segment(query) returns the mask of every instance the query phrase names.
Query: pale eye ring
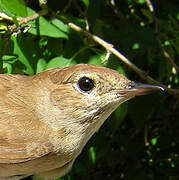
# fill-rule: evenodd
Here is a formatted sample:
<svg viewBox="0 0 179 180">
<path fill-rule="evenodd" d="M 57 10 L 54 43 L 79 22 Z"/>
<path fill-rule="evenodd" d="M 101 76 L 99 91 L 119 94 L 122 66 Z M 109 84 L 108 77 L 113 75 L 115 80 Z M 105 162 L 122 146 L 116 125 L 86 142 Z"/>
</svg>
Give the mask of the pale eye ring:
<svg viewBox="0 0 179 180">
<path fill-rule="evenodd" d="M 83 77 L 79 79 L 78 84 L 79 89 L 85 92 L 87 92 L 91 91 L 94 87 L 94 81 L 91 79 L 87 77 Z"/>
</svg>

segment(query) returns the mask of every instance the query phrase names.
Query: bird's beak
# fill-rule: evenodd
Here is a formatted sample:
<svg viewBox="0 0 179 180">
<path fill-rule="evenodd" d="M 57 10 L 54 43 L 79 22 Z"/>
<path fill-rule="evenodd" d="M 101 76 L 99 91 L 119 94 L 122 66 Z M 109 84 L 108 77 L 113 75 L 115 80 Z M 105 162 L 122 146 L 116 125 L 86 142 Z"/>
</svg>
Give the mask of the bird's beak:
<svg viewBox="0 0 179 180">
<path fill-rule="evenodd" d="M 127 96 L 131 97 L 132 96 L 136 96 L 145 95 L 153 91 L 162 90 L 162 91 L 166 90 L 162 87 L 156 85 L 144 84 L 140 84 L 132 82 L 130 82 L 130 84 L 124 89 L 119 90 L 119 94 L 123 96 Z"/>
</svg>

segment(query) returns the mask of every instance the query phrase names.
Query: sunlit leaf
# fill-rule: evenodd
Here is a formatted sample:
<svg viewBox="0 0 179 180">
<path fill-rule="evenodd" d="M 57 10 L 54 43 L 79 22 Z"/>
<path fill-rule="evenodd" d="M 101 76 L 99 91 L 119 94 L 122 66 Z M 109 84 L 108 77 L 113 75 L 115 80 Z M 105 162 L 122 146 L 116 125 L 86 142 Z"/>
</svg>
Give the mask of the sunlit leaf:
<svg viewBox="0 0 179 180">
<path fill-rule="evenodd" d="M 80 0 L 85 4 L 86 8 L 88 8 L 90 3 L 90 0 Z"/>
<path fill-rule="evenodd" d="M 45 59 L 41 58 L 40 58 L 37 63 L 37 66 L 36 73 L 39 73 L 45 70 L 47 65 L 47 63 Z"/>
<path fill-rule="evenodd" d="M 89 149 L 89 157 L 93 165 L 94 164 L 96 163 L 96 155 L 95 150 L 93 146 L 92 145 Z"/>
<path fill-rule="evenodd" d="M 157 143 L 157 138 L 152 138 L 151 141 L 151 143 L 154 147 Z"/>
<path fill-rule="evenodd" d="M 41 17 L 35 21 L 31 22 L 28 23 L 33 27 L 30 28 L 28 32 L 34 34 L 34 35 L 49 36 L 47 37 L 61 38 L 68 39 L 68 37 L 66 33 L 65 33 L 60 29 L 56 26 L 55 26 L 45 19 L 46 18 Z M 34 12 L 33 10 L 29 8 L 27 9 L 28 11 L 28 16 L 33 16 L 31 15 L 35 14 L 35 10 Z"/>
<path fill-rule="evenodd" d="M 13 69 L 12 70 L 12 65 L 8 63 L 3 63 L 3 69 L 7 69 L 7 74 L 11 74 Z"/>
<path fill-rule="evenodd" d="M 25 73 L 30 74 L 28 75 L 33 75 L 34 73 L 34 71 L 29 61 L 30 57 L 33 54 L 30 54 L 29 45 L 28 47 L 24 45 L 26 44 L 24 43 L 23 42 L 23 47 L 20 45 L 22 45 L 21 42 L 19 42 L 17 38 L 13 38 L 14 44 L 14 53 L 17 54 L 18 54 L 18 60 L 24 64 L 26 68 Z M 25 48 L 27 50 L 28 54 L 28 55 L 24 53 Z"/>
<path fill-rule="evenodd" d="M 26 17 L 27 15 L 27 8 L 26 8 L 24 0 L 0 0 L 0 10 L 2 11 L 9 16 L 13 17 L 12 16 Z"/>
<path fill-rule="evenodd" d="M 47 69 L 61 67 L 63 67 L 73 65 L 76 63 L 73 61 L 70 60 L 72 59 L 67 59 L 61 56 L 62 57 L 56 57 L 50 60 L 47 65 L 46 68 Z"/>
<path fill-rule="evenodd" d="M 54 19 L 50 22 L 62 31 L 67 33 L 71 32 L 70 31 L 69 25 L 68 27 L 66 24 L 63 24 L 65 23 L 57 19 Z"/>
</svg>

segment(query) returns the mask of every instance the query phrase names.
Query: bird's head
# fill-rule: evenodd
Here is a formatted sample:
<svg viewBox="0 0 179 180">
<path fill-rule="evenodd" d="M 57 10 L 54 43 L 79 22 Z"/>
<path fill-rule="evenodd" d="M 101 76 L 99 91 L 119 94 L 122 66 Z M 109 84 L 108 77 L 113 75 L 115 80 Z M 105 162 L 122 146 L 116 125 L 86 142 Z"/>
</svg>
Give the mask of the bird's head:
<svg viewBox="0 0 179 180">
<path fill-rule="evenodd" d="M 70 124 L 84 127 L 85 131 L 89 130 L 90 133 L 93 128 L 94 133 L 98 129 L 107 117 L 122 103 L 130 99 L 135 96 L 146 94 L 152 91 L 161 89 L 161 87 L 157 86 L 150 85 L 136 84 L 125 77 L 118 72 L 107 68 L 90 65 L 81 64 L 81 65 L 72 66 L 63 68 L 55 69 L 47 71 L 51 80 L 53 84 L 53 89 L 50 95 L 50 99 L 53 105 L 58 107 L 66 124 Z"/>
</svg>

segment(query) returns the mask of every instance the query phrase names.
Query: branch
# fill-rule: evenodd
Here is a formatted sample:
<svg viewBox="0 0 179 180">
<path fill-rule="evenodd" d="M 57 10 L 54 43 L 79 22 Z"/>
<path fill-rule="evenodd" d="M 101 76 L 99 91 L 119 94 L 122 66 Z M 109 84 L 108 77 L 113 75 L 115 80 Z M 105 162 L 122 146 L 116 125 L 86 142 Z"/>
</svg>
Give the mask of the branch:
<svg viewBox="0 0 179 180">
<path fill-rule="evenodd" d="M 66 13 L 66 11 L 70 8 L 72 1 L 73 0 L 69 0 L 66 5 L 64 9 L 63 8 L 62 13 Z"/>
<path fill-rule="evenodd" d="M 120 59 L 129 67 L 137 73 L 141 78 L 146 80 L 151 83 L 154 84 L 158 85 L 162 87 L 170 94 L 179 96 L 179 90 L 175 89 L 169 88 L 165 85 L 155 80 L 142 70 L 135 65 L 128 59 L 118 51 L 114 48 L 113 49 L 113 45 L 110 44 L 97 36 L 90 33 L 84 30 L 80 27 L 72 23 L 68 23 L 68 26 L 74 30 L 81 33 L 86 36 L 89 37 L 99 44 L 105 48 L 107 52 L 110 52 Z"/>
<path fill-rule="evenodd" d="M 146 0 L 146 3 L 149 8 L 150 11 L 153 12 L 154 12 L 154 8 L 152 2 L 150 0 Z"/>
<path fill-rule="evenodd" d="M 13 19 L 5 14 L 6 13 L 0 12 L 0 17 L 7 20 L 12 21 L 13 21 Z"/>
<path fill-rule="evenodd" d="M 115 0 L 108 0 L 107 2 L 107 6 L 108 4 L 114 13 L 122 22 L 127 23 L 125 18 L 123 14 L 122 14 L 118 8 L 118 6 L 116 4 Z"/>
<path fill-rule="evenodd" d="M 40 12 L 28 17 L 24 18 L 17 18 L 18 22 L 18 24 L 19 26 L 23 24 L 27 24 L 29 22 L 39 18 L 41 16 L 43 16 L 47 14 L 49 12 L 45 9 L 41 11 Z M 15 24 L 8 26 L 8 29 L 12 32 L 17 28 L 16 24 Z"/>
<path fill-rule="evenodd" d="M 170 94 L 174 95 L 179 96 L 179 90 L 175 89 L 169 88 L 165 85 L 155 80 L 151 77 L 145 72 L 139 68 L 123 55 L 118 51 L 115 48 L 114 49 L 112 44 L 110 44 L 97 36 L 90 33 L 84 30 L 80 27 L 72 23 L 68 23 L 68 26 L 74 30 L 83 34 L 84 35 L 89 37 L 99 44 L 105 48 L 108 53 L 112 53 L 113 54 L 120 59 L 128 66 L 138 74 L 141 78 L 146 80 L 151 83 L 154 84 L 158 85 L 162 87 Z M 47 9 L 45 9 L 41 11 L 40 12 L 26 18 L 17 18 L 19 25 L 25 24 L 38 18 L 41 16 L 45 15 L 48 13 Z M 12 31 L 14 31 L 17 27 L 15 24 L 10 26 L 9 25 L 9 30 Z M 6 18 L 7 20 L 7 17 Z"/>
<path fill-rule="evenodd" d="M 162 50 L 163 55 L 166 59 L 174 68 L 177 72 L 179 72 L 179 68 L 172 58 L 170 57 L 169 52 L 168 54 L 166 50 L 165 52 L 165 50 L 162 46 L 161 39 L 160 41 L 159 34 L 159 30 L 158 32 L 159 25 L 157 19 L 157 17 L 155 15 L 154 7 L 151 1 L 152 0 L 146 0 L 146 3 L 148 7 L 151 12 L 155 22 L 155 29 L 156 33 L 154 34 L 156 34 L 156 38 L 160 47 L 161 47 L 161 52 Z"/>
<path fill-rule="evenodd" d="M 163 54 L 163 55 L 168 62 L 174 67 L 177 72 L 179 72 L 179 68 L 172 58 L 171 57 L 167 51 L 166 52 L 163 46 L 162 48 L 162 44 L 160 39 L 158 35 L 158 29 L 156 32 L 156 38 L 159 45 Z M 156 21 L 156 25 L 158 28 L 157 19 Z"/>
<path fill-rule="evenodd" d="M 161 50 L 163 50 L 163 54 L 164 56 L 169 62 L 176 70 L 178 72 L 179 72 L 179 68 L 176 64 L 172 59 L 168 53 L 163 49 Z"/>
</svg>

